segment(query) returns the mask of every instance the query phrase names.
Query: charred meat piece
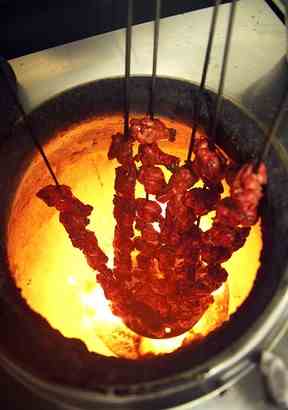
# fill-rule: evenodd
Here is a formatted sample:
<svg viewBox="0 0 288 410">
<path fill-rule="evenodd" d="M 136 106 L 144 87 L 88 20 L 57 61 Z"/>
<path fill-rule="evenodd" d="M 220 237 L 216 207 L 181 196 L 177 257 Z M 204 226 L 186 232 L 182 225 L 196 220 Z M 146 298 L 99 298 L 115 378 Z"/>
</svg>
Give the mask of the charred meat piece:
<svg viewBox="0 0 288 410">
<path fill-rule="evenodd" d="M 185 166 L 183 166 L 175 171 L 170 178 L 168 183 L 165 189 L 156 197 L 159 202 L 166 202 L 170 199 L 179 194 L 183 194 L 190 188 L 194 185 L 198 178 L 192 170 Z"/>
<path fill-rule="evenodd" d="M 133 162 L 129 165 L 127 164 L 115 169 L 116 178 L 115 179 L 115 188 L 116 194 L 113 201 L 114 205 L 113 215 L 114 215 L 116 222 L 114 233 L 113 245 L 114 251 L 114 268 L 113 273 L 115 278 L 120 283 L 123 279 L 131 276 L 132 268 L 133 267 L 131 253 L 135 246 L 133 238 L 134 236 L 134 231 L 133 226 L 136 215 L 135 191 L 137 172 L 135 164 Z M 119 283 L 117 283 L 117 287 L 120 287 Z"/>
<path fill-rule="evenodd" d="M 199 177 L 203 180 L 205 184 L 209 186 L 218 184 L 223 178 L 225 174 L 225 169 L 226 165 L 224 160 L 222 156 L 218 153 L 216 148 L 212 149 L 209 147 L 208 140 L 203 139 L 196 144 L 195 151 L 195 159 L 193 163 L 194 169 Z"/>
<path fill-rule="evenodd" d="M 124 135 L 120 133 L 117 133 L 112 136 L 112 140 L 108 153 L 108 158 L 109 160 L 116 159 L 122 165 L 126 166 L 130 166 L 133 162 L 133 154 L 132 145 L 133 141 L 130 139 L 127 140 L 124 136 Z"/>
<path fill-rule="evenodd" d="M 197 286 L 201 288 L 207 290 L 205 291 L 209 293 L 213 292 L 219 288 L 227 279 L 228 275 L 226 270 L 219 264 L 214 264 L 216 265 L 209 265 L 204 267 L 204 266 L 200 267 L 198 274 L 199 279 L 196 283 Z"/>
<path fill-rule="evenodd" d="M 132 139 L 137 140 L 141 144 L 151 144 L 155 143 L 160 140 L 166 140 L 173 141 L 175 140 L 176 132 L 173 128 L 167 128 L 161 120 L 157 119 L 150 119 L 149 117 L 145 117 L 140 119 L 132 119 L 130 122 L 130 135 Z"/>
<path fill-rule="evenodd" d="M 140 160 L 144 166 L 163 165 L 168 169 L 172 171 L 176 169 L 179 164 L 180 160 L 178 157 L 168 154 L 164 152 L 160 149 L 156 143 L 150 144 L 139 144 L 138 155 L 136 156 L 136 160 Z"/>
<path fill-rule="evenodd" d="M 114 186 L 117 194 L 119 196 L 126 199 L 134 199 L 135 193 L 135 187 L 136 183 L 137 171 L 135 165 L 133 164 L 127 169 L 125 166 L 117 167 L 115 171 L 116 173 Z"/>
<path fill-rule="evenodd" d="M 51 207 L 55 207 L 58 211 L 63 212 L 71 212 L 71 213 L 83 216 L 89 216 L 93 210 L 92 206 L 84 204 L 73 195 L 71 188 L 65 185 L 61 185 L 58 187 L 54 185 L 49 185 L 41 189 L 36 195 L 45 202 L 47 206 Z"/>
<path fill-rule="evenodd" d="M 139 171 L 138 178 L 139 182 L 143 184 L 145 189 L 146 193 L 154 195 L 156 195 L 163 191 L 166 185 L 164 175 L 162 171 L 159 167 L 151 166 L 142 166 Z"/>
<path fill-rule="evenodd" d="M 190 230 L 194 225 L 196 218 L 194 213 L 192 209 L 188 207 L 184 204 L 184 194 L 178 194 L 168 201 L 166 214 L 166 218 L 171 221 L 173 221 L 173 225 L 176 232 L 181 234 Z"/>
<path fill-rule="evenodd" d="M 206 188 L 193 188 L 186 193 L 184 198 L 184 202 L 187 207 L 191 208 L 196 216 L 202 216 L 206 214 L 215 209 L 216 204 L 220 199 L 220 194 L 218 190 L 211 188 L 212 189 Z"/>
<path fill-rule="evenodd" d="M 239 164 L 232 163 L 228 165 L 225 172 L 225 179 L 229 186 L 231 186 L 236 176 L 240 169 L 240 168 Z"/>
<path fill-rule="evenodd" d="M 202 243 L 206 245 L 215 246 L 215 247 L 220 246 L 231 250 L 231 253 L 234 252 L 243 246 L 244 243 L 250 232 L 250 228 L 244 227 L 246 228 L 235 227 L 214 223 L 212 228 L 202 233 Z"/>
<path fill-rule="evenodd" d="M 221 264 L 229 259 L 232 255 L 232 250 L 228 248 L 226 248 L 220 245 L 218 246 L 211 245 L 207 245 L 203 244 L 201 248 L 201 257 L 202 261 L 203 261 L 209 265 L 212 265 Z"/>
<path fill-rule="evenodd" d="M 257 210 L 259 202 L 263 195 L 262 186 L 267 183 L 267 177 L 265 164 L 261 163 L 258 171 L 256 174 L 253 170 L 253 164 L 245 164 L 239 171 L 233 181 L 231 185 L 231 197 L 237 206 L 238 206 L 239 212 L 243 213 L 248 225 L 252 225 L 257 222 L 258 217 Z"/>
<path fill-rule="evenodd" d="M 215 223 L 229 226 L 234 227 L 241 225 L 247 226 L 245 224 L 245 217 L 239 211 L 239 209 L 236 203 L 234 202 L 232 198 L 228 197 L 226 197 L 218 202 L 216 206 L 216 215 L 214 221 Z"/>
<path fill-rule="evenodd" d="M 37 196 L 45 202 L 48 206 L 56 208 L 60 213 L 59 219 L 68 234 L 73 246 L 81 250 L 85 256 L 88 263 L 92 268 L 100 272 L 107 270 L 106 264 L 108 260 L 108 258 L 100 248 L 96 237 L 94 233 L 86 229 L 89 222 L 87 216 L 91 214 L 93 209 L 90 205 L 85 205 L 73 195 L 71 189 L 64 185 L 57 186 L 49 185 L 37 192 Z"/>
<path fill-rule="evenodd" d="M 138 198 L 135 200 L 137 215 L 137 217 L 145 223 L 150 223 L 154 222 L 159 221 L 161 214 L 161 208 L 159 204 L 155 201 L 149 200 L 142 198 Z"/>
<path fill-rule="evenodd" d="M 113 202 L 114 205 L 113 214 L 117 222 L 121 222 L 121 217 L 122 219 L 123 214 L 127 214 L 134 218 L 135 217 L 136 209 L 136 204 L 134 199 L 132 198 L 128 199 L 121 197 L 117 195 L 114 195 Z"/>
<path fill-rule="evenodd" d="M 235 227 L 240 225 L 244 227 L 249 227 L 255 224 L 258 218 L 258 208 L 259 202 L 263 195 L 262 187 L 267 181 L 266 169 L 264 163 L 260 164 L 258 173 L 254 173 L 252 164 L 246 164 L 239 170 L 231 183 L 231 195 L 218 202 L 216 209 L 216 215 L 215 222 L 224 225 L 233 226 Z"/>
</svg>

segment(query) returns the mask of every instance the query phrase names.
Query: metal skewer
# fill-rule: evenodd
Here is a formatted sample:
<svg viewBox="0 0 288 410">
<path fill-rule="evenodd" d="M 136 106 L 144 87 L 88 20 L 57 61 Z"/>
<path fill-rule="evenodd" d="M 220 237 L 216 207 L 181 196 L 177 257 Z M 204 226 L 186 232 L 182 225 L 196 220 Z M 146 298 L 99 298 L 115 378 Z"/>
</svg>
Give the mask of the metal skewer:
<svg viewBox="0 0 288 410">
<path fill-rule="evenodd" d="M 221 69 L 220 78 L 216 100 L 215 109 L 210 135 L 211 140 L 214 141 L 217 127 L 218 123 L 219 116 L 221 112 L 223 97 L 223 93 L 227 68 L 228 59 L 229 55 L 232 34 L 235 17 L 236 5 L 238 0 L 233 0 L 230 6 L 229 18 L 225 42 L 224 49 L 222 64 Z M 202 76 L 202 80 L 198 92 L 196 100 L 201 92 L 203 92 L 206 80 L 210 57 L 217 19 L 218 13 L 218 8 L 221 2 L 216 0 L 213 13 L 211 25 L 205 60 Z M 196 101 L 196 121 L 194 120 L 194 124 L 189 148 L 188 153 L 187 161 L 188 163 L 191 159 L 195 138 L 197 128 L 199 119 L 199 105 Z M 201 216 L 197 218 L 196 224 L 199 228 Z M 204 189 L 206 188 L 206 184 L 204 184 Z"/>
<path fill-rule="evenodd" d="M 27 115 L 23 107 L 18 98 L 16 91 L 15 91 L 10 79 L 9 76 L 7 76 L 5 72 L 3 72 L 7 82 L 8 87 L 15 104 L 20 112 L 28 131 L 30 135 L 34 145 L 39 152 L 52 178 L 56 186 L 60 189 L 60 185 L 57 178 L 47 157 L 44 150 L 35 134 L 31 120 Z"/>
<path fill-rule="evenodd" d="M 159 34 L 160 25 L 161 5 L 161 0 L 156 0 L 155 13 L 154 27 L 153 44 L 153 56 L 152 73 L 150 89 L 150 93 L 148 109 L 148 114 L 152 120 L 153 118 L 154 120 L 155 106 L 155 96 L 156 80 L 157 66 L 158 56 Z M 149 200 L 149 195 L 146 191 L 146 200 Z"/>
<path fill-rule="evenodd" d="M 283 118 L 284 114 L 288 109 L 288 91 L 286 91 L 280 103 L 278 114 L 277 114 L 274 122 L 268 135 L 262 151 L 254 166 L 254 171 L 257 172 L 261 163 L 262 162 L 266 159 L 269 153 L 271 147 L 277 135 L 278 130 Z"/>
<path fill-rule="evenodd" d="M 207 74 L 210 61 L 210 57 L 214 38 L 217 19 L 218 16 L 219 6 L 223 0 L 215 0 L 211 22 L 208 41 L 206 51 L 203 69 L 202 73 L 201 82 L 196 94 L 194 101 L 194 111 L 193 109 L 194 114 L 193 125 L 189 148 L 187 158 L 187 162 L 191 161 L 192 151 L 193 151 L 196 132 L 198 127 L 199 119 L 199 102 L 198 100 L 204 89 L 206 84 Z"/>
<path fill-rule="evenodd" d="M 212 141 L 214 141 L 218 123 L 220 113 L 221 113 L 223 98 L 223 92 L 224 88 L 227 69 L 227 65 L 229 56 L 232 35 L 235 18 L 236 6 L 238 0 L 233 0 L 230 6 L 229 18 L 226 36 L 222 64 L 220 78 L 217 95 L 214 117 L 211 132 L 211 137 Z"/>
<path fill-rule="evenodd" d="M 124 135 L 128 138 L 129 127 L 129 123 L 130 101 L 130 96 L 129 81 L 130 77 L 131 59 L 132 32 L 133 12 L 133 0 L 128 0 L 127 24 L 126 30 L 125 51 L 125 69 L 124 92 Z"/>
<path fill-rule="evenodd" d="M 161 0 L 156 0 L 155 16 L 154 27 L 153 53 L 153 63 L 152 70 L 151 85 L 150 92 L 149 107 L 148 112 L 152 120 L 154 118 L 155 106 L 155 96 L 156 78 L 157 66 L 158 56 L 159 34 L 160 25 L 161 5 Z"/>
</svg>

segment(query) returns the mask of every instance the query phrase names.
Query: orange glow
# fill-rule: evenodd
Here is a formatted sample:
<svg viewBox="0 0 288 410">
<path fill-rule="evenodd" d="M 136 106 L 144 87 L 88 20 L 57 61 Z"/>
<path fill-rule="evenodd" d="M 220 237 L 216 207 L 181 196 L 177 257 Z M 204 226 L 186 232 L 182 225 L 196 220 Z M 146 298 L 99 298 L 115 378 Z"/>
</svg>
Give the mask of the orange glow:
<svg viewBox="0 0 288 410">
<path fill-rule="evenodd" d="M 241 305 L 248 295 L 252 287 L 260 264 L 259 260 L 262 244 L 260 223 L 253 227 L 244 247 L 235 253 L 230 260 L 223 265 L 230 275 L 226 283 L 214 293 L 215 302 L 211 305 L 193 329 L 180 336 L 161 340 L 151 339 L 137 335 L 125 326 L 119 317 L 114 316 L 100 286 L 95 282 L 95 273 L 87 264 L 85 258 L 78 249 L 73 248 L 67 235 L 59 221 L 57 211 L 49 208 L 35 196 L 36 192 L 51 181 L 46 169 L 38 155 L 36 155 L 25 173 L 17 191 L 11 211 L 7 235 L 10 267 L 17 285 L 32 309 L 44 316 L 53 328 L 59 329 L 65 337 L 78 338 L 84 341 L 89 350 L 108 356 L 116 356 L 134 359 L 151 355 L 169 353 L 206 335 L 222 324 Z M 107 160 L 107 152 L 111 135 L 122 128 L 122 120 L 119 115 L 104 118 L 97 118 L 78 125 L 55 136 L 45 148 L 49 158 L 60 182 L 71 186 L 74 194 L 83 202 L 94 206 L 89 229 L 96 232 L 100 245 L 109 258 L 109 264 L 113 262 L 112 242 L 115 223 L 113 218 L 114 170 L 116 162 Z M 163 149 L 184 159 L 191 128 L 181 123 L 165 119 L 167 126 L 177 128 L 177 143 L 164 142 L 160 144 Z M 201 219 L 201 227 L 208 230 L 213 214 Z M 136 196 L 144 194 L 139 183 Z"/>
</svg>

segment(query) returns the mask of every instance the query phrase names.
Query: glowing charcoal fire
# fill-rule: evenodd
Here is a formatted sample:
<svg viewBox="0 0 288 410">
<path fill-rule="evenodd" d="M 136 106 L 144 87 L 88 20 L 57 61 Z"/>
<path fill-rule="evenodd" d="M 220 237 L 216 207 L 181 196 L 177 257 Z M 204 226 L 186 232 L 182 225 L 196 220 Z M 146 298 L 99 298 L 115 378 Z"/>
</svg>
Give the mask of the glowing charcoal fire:
<svg viewBox="0 0 288 410">
<path fill-rule="evenodd" d="M 119 317 L 112 313 L 111 302 L 106 299 L 102 288 L 95 280 L 95 271 L 89 267 L 80 251 L 72 247 L 54 209 L 46 207 L 35 195 L 39 189 L 49 183 L 48 179 L 40 159 L 36 156 L 26 172 L 18 189 L 11 213 L 8 236 L 9 240 L 8 247 L 10 266 L 15 275 L 15 281 L 31 308 L 43 315 L 53 327 L 59 329 L 64 336 L 78 338 L 85 342 L 89 350 L 102 354 L 136 359 L 146 356 L 169 353 L 179 348 L 202 338 L 219 326 L 243 303 L 252 288 L 259 265 L 259 258 L 262 245 L 260 222 L 253 226 L 244 246 L 234 253 L 230 259 L 223 264 L 229 275 L 226 283 L 213 293 L 214 301 L 193 328 L 175 337 L 168 337 L 174 331 L 170 326 L 165 327 L 166 339 L 151 339 L 129 329 Z M 121 130 L 121 118 L 115 115 L 104 119 L 97 119 L 78 125 L 53 139 L 47 146 L 46 150 L 61 182 L 71 187 L 74 195 L 84 203 L 93 204 L 94 209 L 88 229 L 96 233 L 100 246 L 108 258 L 109 269 L 113 268 L 113 239 L 115 223 L 113 216 L 114 172 L 116 161 L 108 161 L 107 156 L 111 135 Z M 164 119 L 169 127 L 177 129 L 177 141 L 172 143 L 164 141 L 160 143 L 162 149 L 179 157 L 184 158 L 190 129 L 185 125 Z M 201 218 L 201 228 L 204 232 L 212 225 L 213 212 Z M 142 185 L 137 184 L 136 197 L 145 197 Z M 166 206 L 161 204 L 164 215 Z M 229 192 L 226 185 L 224 196 Z"/>
</svg>

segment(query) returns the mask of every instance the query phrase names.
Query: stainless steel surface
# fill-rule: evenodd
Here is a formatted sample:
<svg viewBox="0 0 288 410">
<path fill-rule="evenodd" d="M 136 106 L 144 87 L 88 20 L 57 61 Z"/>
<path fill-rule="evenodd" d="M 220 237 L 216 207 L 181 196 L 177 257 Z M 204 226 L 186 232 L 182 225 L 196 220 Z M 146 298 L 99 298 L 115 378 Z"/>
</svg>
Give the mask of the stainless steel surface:
<svg viewBox="0 0 288 410">
<path fill-rule="evenodd" d="M 22 118 L 34 144 L 36 148 L 39 152 L 50 174 L 52 179 L 57 187 L 59 188 L 59 183 L 46 154 L 43 148 L 39 142 L 37 137 L 34 131 L 33 125 L 30 119 L 26 114 L 25 110 L 20 102 L 17 94 L 17 90 L 15 88 L 15 83 L 10 79 L 8 75 L 4 74 L 6 80 L 7 88 Z"/>
<path fill-rule="evenodd" d="M 260 367 L 265 379 L 265 384 L 267 388 L 269 395 L 275 404 L 281 408 L 288 409 L 288 368 L 282 358 L 277 355 L 273 353 L 264 351 L 261 358 L 261 367 Z"/>
<path fill-rule="evenodd" d="M 231 62 L 228 70 L 225 94 L 246 106 L 262 120 L 272 118 L 273 107 L 277 107 L 285 80 L 286 64 L 282 58 L 285 54 L 286 40 L 285 28 L 262 0 L 240 0 L 235 23 L 235 32 L 232 39 Z M 124 30 L 119 30 L 112 33 L 105 34 L 12 60 L 11 63 L 15 71 L 22 90 L 21 96 L 27 110 L 30 110 L 48 98 L 75 85 L 82 84 L 92 80 L 113 76 L 124 75 Z M 162 20 L 159 48 L 158 74 L 200 82 L 212 9 L 207 9 Z M 230 390 L 227 394 L 204 404 L 202 408 L 208 409 L 267 409 L 257 373 L 251 374 Z M 151 74 L 152 56 L 152 43 L 151 39 L 153 24 L 147 23 L 134 27 L 133 32 L 132 59 L 132 74 Z M 225 25 L 227 21 L 229 5 L 223 5 L 220 10 L 207 86 L 215 89 L 218 83 L 221 57 L 225 38 Z M 263 103 L 263 94 L 265 94 L 264 108 L 270 109 L 271 113 L 263 115 L 263 107 L 259 102 Z M 177 409 L 188 409 L 192 407 L 188 404 Z M 284 339 L 284 346 L 288 342 Z"/>
<path fill-rule="evenodd" d="M 28 110 L 54 95 L 73 86 L 97 79 L 120 75 L 124 75 L 124 62 L 125 30 L 119 30 L 101 35 L 11 60 L 12 65 L 22 88 L 22 97 Z M 272 72 L 285 54 L 286 46 L 286 36 L 284 27 L 263 0 L 240 0 L 235 23 L 235 32 L 232 40 L 231 61 L 227 74 L 225 94 L 241 102 L 247 91 L 251 90 L 256 94 L 257 82 Z M 200 82 L 212 10 L 210 8 L 161 20 L 161 31 L 159 41 L 158 74 Z M 152 41 L 153 23 L 146 23 L 133 27 L 131 74 L 151 74 L 153 41 Z M 217 88 L 222 53 L 229 10 L 229 5 L 222 5 L 219 12 L 219 17 L 207 83 L 207 87 Z"/>
</svg>

